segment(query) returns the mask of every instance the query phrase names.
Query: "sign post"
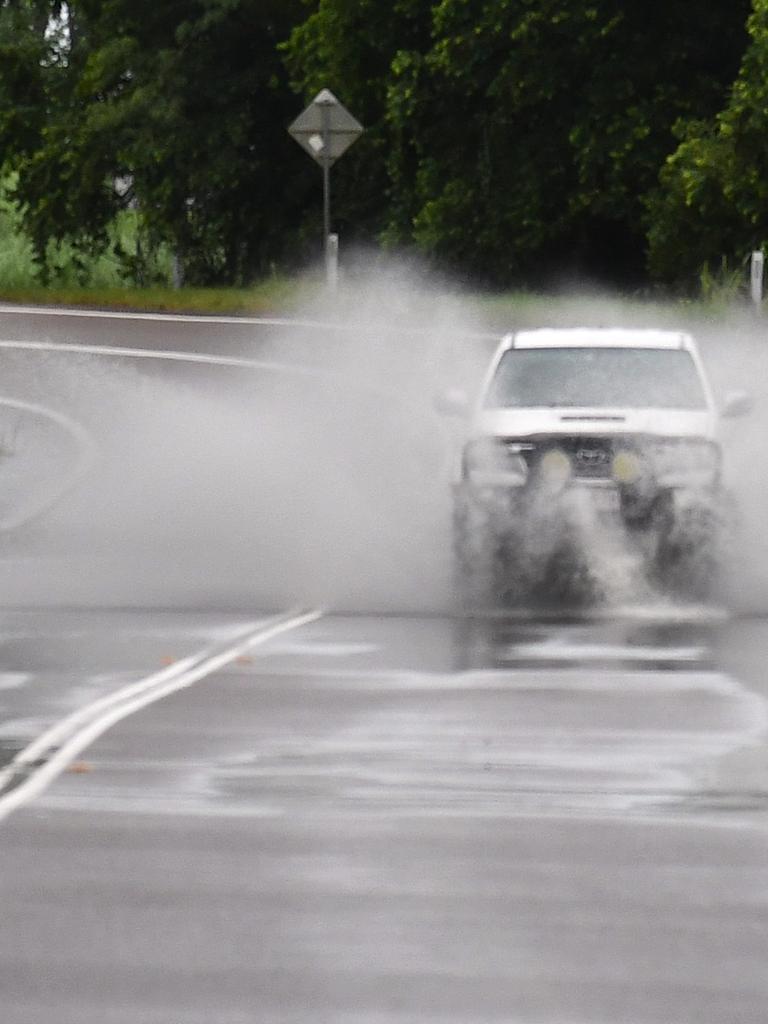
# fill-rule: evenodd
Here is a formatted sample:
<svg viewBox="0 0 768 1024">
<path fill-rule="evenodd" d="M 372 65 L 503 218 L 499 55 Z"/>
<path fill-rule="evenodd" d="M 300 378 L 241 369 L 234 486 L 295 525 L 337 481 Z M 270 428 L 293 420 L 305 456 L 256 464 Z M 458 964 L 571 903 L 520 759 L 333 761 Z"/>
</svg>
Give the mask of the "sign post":
<svg viewBox="0 0 768 1024">
<path fill-rule="evenodd" d="M 763 295 L 764 267 L 764 255 L 762 251 L 757 250 L 752 252 L 750 262 L 750 272 L 751 294 L 752 299 L 758 314 L 761 312 Z"/>
<path fill-rule="evenodd" d="M 323 175 L 323 235 L 327 282 L 330 289 L 335 291 L 337 274 L 338 236 L 331 235 L 331 202 L 330 169 L 338 158 L 357 140 L 365 129 L 328 89 L 323 89 L 288 128 L 290 134 L 321 167 Z"/>
<path fill-rule="evenodd" d="M 328 287 L 332 291 L 337 290 L 338 280 L 338 251 L 339 247 L 338 238 L 338 234 L 331 233 L 326 236 L 327 240 L 326 259 L 326 274 Z"/>
</svg>

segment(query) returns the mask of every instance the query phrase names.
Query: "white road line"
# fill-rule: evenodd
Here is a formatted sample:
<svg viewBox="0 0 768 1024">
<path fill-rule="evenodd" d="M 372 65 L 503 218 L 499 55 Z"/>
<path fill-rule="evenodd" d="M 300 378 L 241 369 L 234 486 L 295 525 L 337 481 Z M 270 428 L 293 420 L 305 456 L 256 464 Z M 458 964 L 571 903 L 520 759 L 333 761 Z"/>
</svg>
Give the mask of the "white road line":
<svg viewBox="0 0 768 1024">
<path fill-rule="evenodd" d="M 309 376 L 334 376 L 321 368 L 287 364 L 278 362 L 203 353 L 190 353 L 181 351 L 145 349 L 117 346 L 95 345 L 80 343 L 64 343 L 3 339 L 0 343 L 0 348 L 17 350 L 87 354 L 145 359 L 149 359 L 245 368 L 287 371 Z"/>
<path fill-rule="evenodd" d="M 246 635 L 224 647 L 220 645 L 209 647 L 162 670 L 95 701 L 58 722 L 20 752 L 0 775 L 0 790 L 12 784 L 15 777 L 21 775 L 23 780 L 0 796 L 0 821 L 42 793 L 82 751 L 115 724 L 137 711 L 173 693 L 188 687 L 227 665 L 247 651 L 279 635 L 316 620 L 324 613 L 316 609 L 308 611 L 287 613 L 248 631 Z"/>
<path fill-rule="evenodd" d="M 223 325 L 242 325 L 340 331 L 347 333 L 361 333 L 361 325 L 336 322 L 308 320 L 293 318 L 232 316 L 161 313 L 27 306 L 5 305 L 0 304 L 0 316 L 9 315 L 63 317 L 78 319 L 133 320 L 161 323 L 173 323 Z M 455 333 L 461 336 L 477 340 L 500 341 L 501 334 L 461 330 Z M 391 328 L 409 336 L 436 334 L 435 330 L 428 328 Z"/>
<path fill-rule="evenodd" d="M 0 407 L 6 407 L 30 413 L 51 421 L 68 434 L 72 438 L 77 449 L 77 459 L 69 473 L 52 491 L 40 496 L 29 506 L 13 514 L 0 515 L 0 532 L 11 530 L 30 522 L 49 510 L 87 476 L 97 460 L 98 450 L 92 435 L 79 423 L 70 416 L 46 406 L 11 397 L 0 397 Z"/>
<path fill-rule="evenodd" d="M 138 312 L 132 311 L 80 309 L 51 307 L 0 305 L 0 315 L 11 315 L 65 317 L 80 319 L 135 320 L 162 323 L 168 322 L 231 325 L 252 325 L 311 328 L 327 328 L 353 330 L 351 326 L 287 318 L 253 317 Z"/>
<path fill-rule="evenodd" d="M 344 383 L 349 387 L 395 404 L 408 413 L 415 430 L 420 418 L 427 419 L 432 427 L 437 427 L 442 441 L 442 452 L 447 467 L 454 457 L 446 421 L 428 410 L 427 406 L 406 398 L 397 390 L 380 383 L 368 383 L 354 378 L 345 373 L 316 366 L 240 357 L 233 357 L 207 353 L 190 353 L 171 350 L 158 350 L 75 343 L 63 343 L 0 339 L 0 349 L 65 353 L 166 361 L 236 368 L 281 374 L 322 382 L 332 388 Z"/>
<path fill-rule="evenodd" d="M 173 350 L 159 350 L 117 346 L 96 345 L 81 343 L 62 343 L 19 340 L 13 339 L 0 339 L 0 349 L 64 353 L 154 360 L 239 368 L 280 373 L 321 380 L 334 385 L 345 382 L 359 389 L 398 402 L 405 408 L 409 407 L 399 392 L 380 384 L 373 385 L 351 378 L 346 374 L 316 366 L 278 361 L 227 356 L 209 353 L 191 353 Z"/>
</svg>

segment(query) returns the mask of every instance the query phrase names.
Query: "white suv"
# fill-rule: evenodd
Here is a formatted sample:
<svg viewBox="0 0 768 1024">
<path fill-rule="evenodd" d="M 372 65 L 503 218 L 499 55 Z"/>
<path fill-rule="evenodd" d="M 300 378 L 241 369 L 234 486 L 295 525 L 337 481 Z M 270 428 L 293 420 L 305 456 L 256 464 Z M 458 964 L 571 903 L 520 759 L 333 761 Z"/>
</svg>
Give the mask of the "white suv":
<svg viewBox="0 0 768 1024">
<path fill-rule="evenodd" d="M 721 450 L 717 437 L 719 415 L 694 341 L 688 334 L 669 331 L 602 329 L 546 329 L 513 333 L 503 338 L 486 375 L 454 481 L 454 520 L 457 563 L 463 594 L 473 602 L 596 588 L 590 573 L 590 549 L 610 535 L 620 536 L 622 544 L 639 554 L 640 564 L 653 583 L 702 595 L 711 580 L 724 505 L 721 484 Z M 748 410 L 748 396 L 735 392 L 727 398 L 722 415 L 738 415 Z"/>
</svg>

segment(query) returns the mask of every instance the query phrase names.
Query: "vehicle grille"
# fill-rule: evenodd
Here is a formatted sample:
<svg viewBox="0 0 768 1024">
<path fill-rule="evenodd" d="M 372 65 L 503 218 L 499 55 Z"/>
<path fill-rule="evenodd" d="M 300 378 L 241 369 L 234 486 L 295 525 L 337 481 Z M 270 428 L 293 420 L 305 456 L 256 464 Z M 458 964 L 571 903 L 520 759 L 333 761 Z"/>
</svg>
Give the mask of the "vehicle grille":
<svg viewBox="0 0 768 1024">
<path fill-rule="evenodd" d="M 568 454 L 573 467 L 573 473 L 576 478 L 596 480 L 611 479 L 613 457 L 617 450 L 637 449 L 637 445 L 631 438 L 591 437 L 573 437 L 566 436 L 529 439 L 523 442 L 507 442 L 513 444 L 519 444 L 524 447 L 520 453 L 527 463 L 529 470 L 533 469 L 538 461 L 547 451 L 558 448 Z"/>
</svg>

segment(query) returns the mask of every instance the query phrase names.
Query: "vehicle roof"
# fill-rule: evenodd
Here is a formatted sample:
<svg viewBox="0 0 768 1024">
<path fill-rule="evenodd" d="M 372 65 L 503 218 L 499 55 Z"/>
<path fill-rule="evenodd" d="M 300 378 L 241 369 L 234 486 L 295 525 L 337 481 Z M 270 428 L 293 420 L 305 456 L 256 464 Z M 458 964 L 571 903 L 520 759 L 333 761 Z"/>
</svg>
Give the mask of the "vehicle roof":
<svg viewBox="0 0 768 1024">
<path fill-rule="evenodd" d="M 504 347 L 519 349 L 554 348 L 572 347 L 577 348 L 590 348 L 601 347 L 610 348 L 695 349 L 695 343 L 692 337 L 684 332 L 647 329 L 604 328 L 545 328 L 508 334 L 504 339 Z"/>
</svg>

